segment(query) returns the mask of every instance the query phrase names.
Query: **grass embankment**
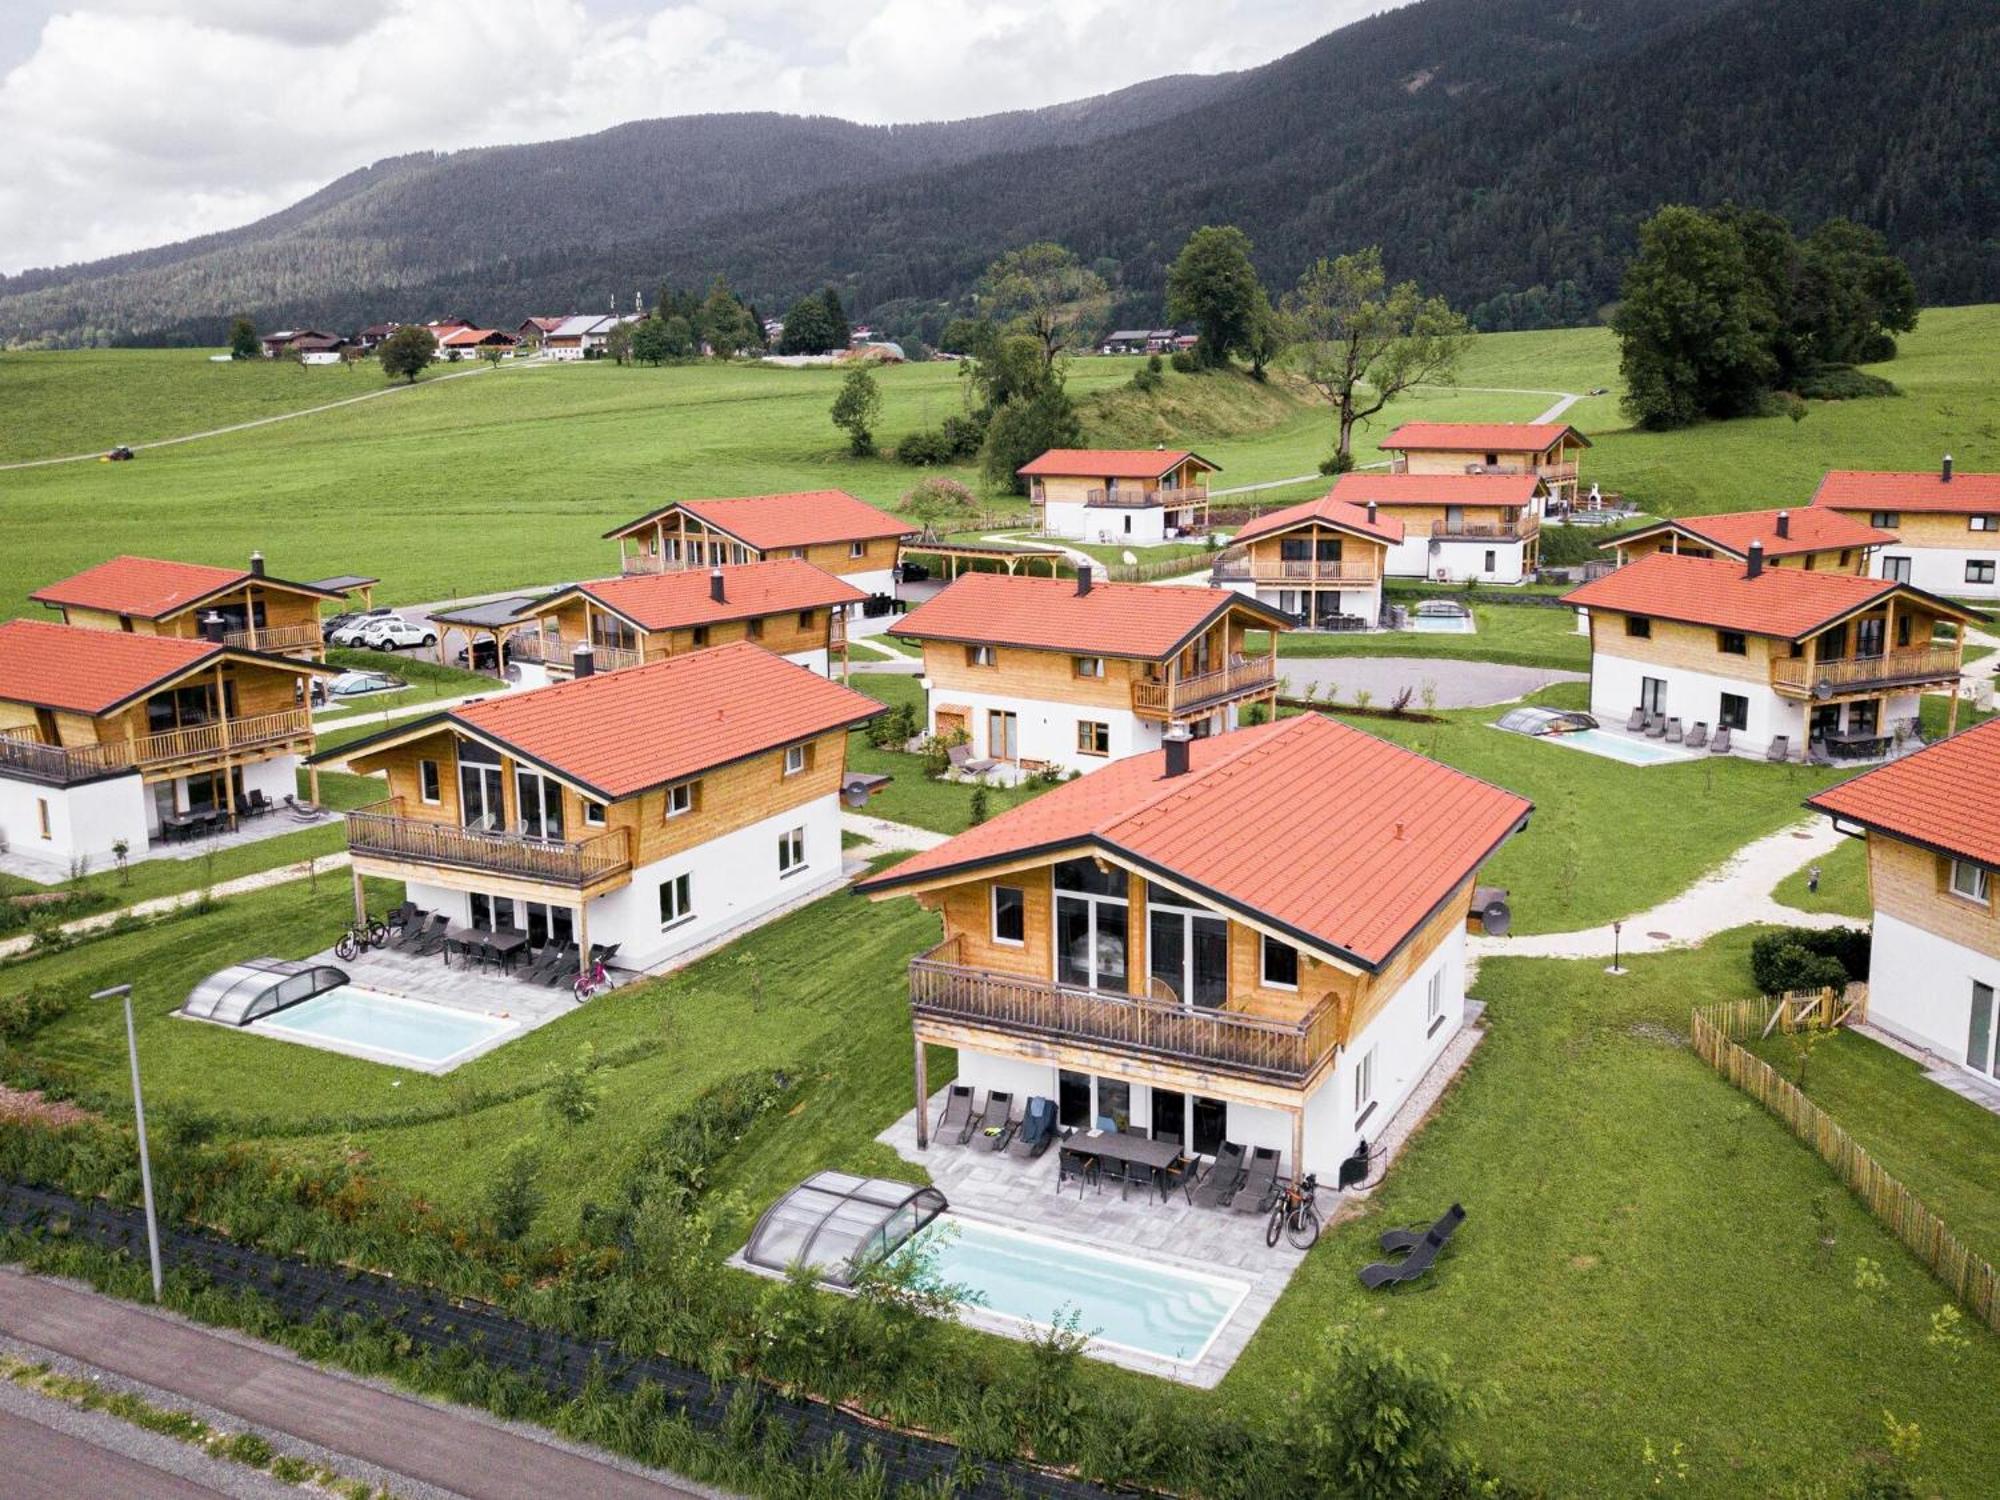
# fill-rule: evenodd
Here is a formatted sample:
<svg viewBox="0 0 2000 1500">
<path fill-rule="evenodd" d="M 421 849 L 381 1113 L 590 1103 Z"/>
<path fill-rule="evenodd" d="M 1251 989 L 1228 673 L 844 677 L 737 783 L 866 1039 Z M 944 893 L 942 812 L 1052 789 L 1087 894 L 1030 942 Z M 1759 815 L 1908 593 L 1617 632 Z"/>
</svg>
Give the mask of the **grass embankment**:
<svg viewBox="0 0 2000 1500">
<path fill-rule="evenodd" d="M 1477 631 L 1471 635 L 1405 631 L 1357 634 L 1289 632 L 1279 636 L 1280 658 L 1413 657 L 1480 661 L 1583 672 L 1589 670 L 1589 638 L 1577 632 L 1574 611 L 1547 606 L 1471 603 Z"/>
</svg>

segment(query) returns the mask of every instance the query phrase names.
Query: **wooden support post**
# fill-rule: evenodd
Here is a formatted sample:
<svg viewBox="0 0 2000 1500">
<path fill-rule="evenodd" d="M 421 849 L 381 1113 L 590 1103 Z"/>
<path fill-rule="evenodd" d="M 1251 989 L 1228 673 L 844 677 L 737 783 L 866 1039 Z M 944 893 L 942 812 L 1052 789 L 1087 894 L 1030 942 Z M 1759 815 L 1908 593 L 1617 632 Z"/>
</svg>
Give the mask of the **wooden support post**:
<svg viewBox="0 0 2000 1500">
<path fill-rule="evenodd" d="M 1305 1113 L 1302 1107 L 1293 1112 L 1291 1159 L 1291 1175 L 1294 1182 L 1301 1181 L 1306 1174 L 1303 1158 L 1305 1146 Z"/>
<path fill-rule="evenodd" d="M 578 979 L 582 978 L 588 973 L 591 959 L 591 944 L 589 930 L 588 903 L 587 899 L 580 899 L 577 908 L 578 945 L 580 954 Z"/>
<path fill-rule="evenodd" d="M 1953 680 L 1948 704 L 1947 737 L 1955 733 L 1962 683 L 1964 638 L 1967 625 L 1962 621 L 1957 628 L 1955 644 Z"/>
<path fill-rule="evenodd" d="M 916 1036 L 914 1044 L 917 1143 L 920 1149 L 927 1150 L 929 1143 L 927 1073 L 926 1044 L 921 1036 Z"/>
<path fill-rule="evenodd" d="M 354 904 L 355 920 L 359 923 L 366 921 L 365 895 L 363 877 L 359 869 L 355 867 L 352 871 L 352 885 Z"/>
<path fill-rule="evenodd" d="M 314 805 L 319 805 L 321 800 L 320 783 L 320 773 L 318 764 L 310 764 L 308 768 L 308 785 L 309 799 Z"/>
<path fill-rule="evenodd" d="M 437 663 L 441 666 L 446 665 L 446 639 L 448 632 L 448 627 L 442 623 L 432 620 L 437 629 L 436 644 Z"/>
</svg>

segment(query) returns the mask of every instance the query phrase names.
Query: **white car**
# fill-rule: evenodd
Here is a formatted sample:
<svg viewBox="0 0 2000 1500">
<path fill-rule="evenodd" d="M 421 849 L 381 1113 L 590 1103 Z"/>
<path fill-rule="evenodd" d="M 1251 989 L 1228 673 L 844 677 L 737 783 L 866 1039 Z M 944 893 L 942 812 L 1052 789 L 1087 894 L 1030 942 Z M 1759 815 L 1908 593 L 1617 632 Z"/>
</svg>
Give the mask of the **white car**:
<svg viewBox="0 0 2000 1500">
<path fill-rule="evenodd" d="M 337 647 L 352 647 L 359 646 L 369 631 L 386 621 L 387 616 L 378 614 L 357 617 L 335 629 L 327 638 L 327 644 Z"/>
<path fill-rule="evenodd" d="M 392 616 L 371 622 L 360 634 L 358 644 L 373 650 L 394 650 L 410 647 L 435 647 L 438 638 L 435 630 L 414 624 L 399 616 Z"/>
</svg>

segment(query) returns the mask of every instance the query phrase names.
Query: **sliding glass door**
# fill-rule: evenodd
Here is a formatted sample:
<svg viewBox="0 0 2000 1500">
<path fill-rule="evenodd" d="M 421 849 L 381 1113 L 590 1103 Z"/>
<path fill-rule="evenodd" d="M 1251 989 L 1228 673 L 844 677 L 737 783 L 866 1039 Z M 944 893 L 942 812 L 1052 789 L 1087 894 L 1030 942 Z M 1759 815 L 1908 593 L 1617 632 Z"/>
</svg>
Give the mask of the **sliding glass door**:
<svg viewBox="0 0 2000 1500">
<path fill-rule="evenodd" d="M 528 838 L 560 841 L 564 836 L 562 788 L 554 780 L 526 767 L 516 767 L 517 808 L 521 833 Z"/>
<path fill-rule="evenodd" d="M 1170 991 L 1172 999 L 1184 1005 L 1216 1008 L 1226 1003 L 1228 986 L 1228 930 L 1225 918 L 1159 886 L 1148 887 L 1148 964 L 1156 998 L 1169 998 L 1160 988 Z"/>
<path fill-rule="evenodd" d="M 497 753 L 470 741 L 461 741 L 458 750 L 458 761 L 462 825 L 468 829 L 497 832 L 505 828 L 503 779 Z"/>
<path fill-rule="evenodd" d="M 1126 871 L 1114 866 L 1100 866 L 1092 859 L 1078 859 L 1058 863 L 1053 871 L 1056 896 L 1056 977 L 1060 984 L 1125 993 L 1128 987 L 1128 909 Z"/>
</svg>

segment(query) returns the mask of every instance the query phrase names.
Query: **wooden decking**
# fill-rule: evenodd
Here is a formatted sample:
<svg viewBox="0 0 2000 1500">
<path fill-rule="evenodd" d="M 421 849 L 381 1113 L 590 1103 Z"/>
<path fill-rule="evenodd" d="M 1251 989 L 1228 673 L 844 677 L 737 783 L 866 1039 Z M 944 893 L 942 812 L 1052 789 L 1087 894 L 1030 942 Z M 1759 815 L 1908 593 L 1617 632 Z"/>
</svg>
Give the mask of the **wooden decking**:
<svg viewBox="0 0 2000 1500">
<path fill-rule="evenodd" d="M 1276 689 L 1276 669 L 1273 657 L 1261 656 L 1245 659 L 1212 671 L 1186 676 L 1172 676 L 1162 681 L 1135 681 L 1132 686 L 1134 712 L 1143 717 L 1167 719 L 1202 708 L 1213 707 L 1236 697 L 1254 695 Z"/>
<path fill-rule="evenodd" d="M 585 841 L 535 838 L 521 833 L 470 828 L 439 820 L 402 816 L 400 799 L 391 799 L 348 813 L 348 845 L 351 853 L 420 866 L 442 866 L 494 874 L 540 883 L 578 888 L 600 885 L 630 873 L 632 862 L 627 830 L 615 829 Z"/>
</svg>

